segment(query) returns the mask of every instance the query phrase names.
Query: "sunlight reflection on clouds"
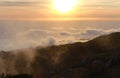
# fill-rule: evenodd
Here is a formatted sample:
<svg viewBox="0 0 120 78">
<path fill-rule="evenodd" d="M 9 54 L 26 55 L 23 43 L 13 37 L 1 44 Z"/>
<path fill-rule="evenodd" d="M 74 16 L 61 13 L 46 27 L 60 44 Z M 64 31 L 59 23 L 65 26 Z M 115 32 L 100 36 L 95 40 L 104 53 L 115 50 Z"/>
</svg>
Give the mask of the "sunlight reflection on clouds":
<svg viewBox="0 0 120 78">
<path fill-rule="evenodd" d="M 75 21 L 71 23 L 71 21 L 61 22 L 63 21 L 55 22 L 50 22 L 32 21 L 31 22 L 27 21 L 0 21 L 0 49 L 3 50 L 9 50 L 23 48 L 33 47 L 40 46 L 46 46 L 55 45 L 71 43 L 75 42 L 82 41 L 90 40 L 98 36 L 109 33 L 114 32 L 120 31 L 120 22 L 118 21 L 90 21 Z"/>
</svg>

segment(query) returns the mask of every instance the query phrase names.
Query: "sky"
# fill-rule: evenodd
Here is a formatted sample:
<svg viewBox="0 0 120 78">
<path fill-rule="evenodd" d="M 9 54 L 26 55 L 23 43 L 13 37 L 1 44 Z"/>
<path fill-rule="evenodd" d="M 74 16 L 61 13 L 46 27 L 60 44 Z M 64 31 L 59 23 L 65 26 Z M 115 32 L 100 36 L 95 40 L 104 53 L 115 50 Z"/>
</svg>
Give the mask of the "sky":
<svg viewBox="0 0 120 78">
<path fill-rule="evenodd" d="M 99 36 L 102 35 L 120 31 L 120 0 L 78 0 L 78 2 L 75 6 L 70 12 L 66 13 L 61 13 L 57 11 L 53 5 L 53 0 L 0 0 L 0 50 L 11 50 L 24 48 L 40 46 L 44 46 L 57 45 L 70 43 L 83 41 L 87 41 Z"/>
<path fill-rule="evenodd" d="M 63 18 L 66 19 L 66 18 L 70 19 L 68 18 L 85 19 L 99 19 L 106 20 L 104 19 L 115 20 L 119 20 L 120 18 L 120 0 L 78 0 L 78 1 L 73 10 L 73 11 L 66 14 L 62 14 L 58 12 L 56 12 L 54 5 L 53 7 L 54 0 L 0 0 L 0 19 L 6 19 L 23 20 L 41 20 L 48 19 L 52 20 L 50 19 L 56 19 L 54 20 Z"/>
</svg>

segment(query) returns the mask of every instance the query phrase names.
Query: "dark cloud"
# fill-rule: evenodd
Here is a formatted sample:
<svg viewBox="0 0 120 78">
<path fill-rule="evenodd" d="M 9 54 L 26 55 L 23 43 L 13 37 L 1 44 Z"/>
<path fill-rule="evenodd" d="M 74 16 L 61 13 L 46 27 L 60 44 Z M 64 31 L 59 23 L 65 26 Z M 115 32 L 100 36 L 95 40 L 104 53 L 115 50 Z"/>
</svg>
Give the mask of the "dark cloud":
<svg viewBox="0 0 120 78">
<path fill-rule="evenodd" d="M 70 34 L 66 32 L 61 32 L 60 35 L 63 36 L 70 36 Z"/>
<path fill-rule="evenodd" d="M 37 4 L 39 3 L 36 1 L 32 1 L 22 0 L 18 0 L 10 1 L 4 0 L 6 1 L 0 1 L 0 6 L 31 6 Z"/>
<path fill-rule="evenodd" d="M 35 7 L 46 8 L 50 8 L 48 6 L 48 2 L 47 4 L 48 0 L 46 3 L 46 1 L 32 0 L 10 0 L 12 1 L 8 0 L 10 1 L 6 0 L 4 1 L 0 1 L 0 6 L 10 7 L 14 6 L 12 7 L 17 6 L 19 7 L 20 6 L 26 7 L 25 6 L 29 7 L 30 6 Z"/>
<path fill-rule="evenodd" d="M 96 37 L 107 33 L 108 32 L 106 32 L 102 30 L 93 29 L 89 29 L 77 35 L 78 36 L 82 39 L 88 39 L 86 40 L 92 39 Z"/>
<path fill-rule="evenodd" d="M 86 35 L 93 36 L 100 35 L 104 34 L 104 31 L 96 30 L 85 30 L 87 31 L 81 34 L 82 35 Z"/>
<path fill-rule="evenodd" d="M 48 45 L 55 45 L 56 41 L 54 38 L 49 38 L 48 41 Z"/>
</svg>

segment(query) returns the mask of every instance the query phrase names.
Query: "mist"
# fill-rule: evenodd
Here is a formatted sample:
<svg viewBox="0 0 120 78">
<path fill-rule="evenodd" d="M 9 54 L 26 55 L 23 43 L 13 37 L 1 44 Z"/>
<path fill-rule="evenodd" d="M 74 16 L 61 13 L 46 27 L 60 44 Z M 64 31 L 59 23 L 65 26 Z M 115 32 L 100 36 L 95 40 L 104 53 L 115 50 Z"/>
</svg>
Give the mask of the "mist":
<svg viewBox="0 0 120 78">
<path fill-rule="evenodd" d="M 85 42 L 90 40 L 101 35 L 108 34 L 108 33 L 120 31 L 120 22 L 118 21 L 86 21 L 78 21 L 80 20 L 72 21 L 26 21 L 22 20 L 17 21 L 13 20 L 0 20 L 0 50 L 6 50 L 6 51 L 19 49 L 24 48 L 30 48 L 39 46 L 44 47 L 50 46 L 52 45 L 56 45 L 67 44 L 77 42 Z"/>
</svg>

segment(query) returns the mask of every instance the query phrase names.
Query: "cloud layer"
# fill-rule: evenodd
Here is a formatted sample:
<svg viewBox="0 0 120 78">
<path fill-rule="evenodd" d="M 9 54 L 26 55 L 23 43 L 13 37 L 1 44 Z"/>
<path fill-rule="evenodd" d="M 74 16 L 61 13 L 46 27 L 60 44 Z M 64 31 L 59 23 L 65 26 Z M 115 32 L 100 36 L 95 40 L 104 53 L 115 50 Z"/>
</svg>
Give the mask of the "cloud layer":
<svg viewBox="0 0 120 78">
<path fill-rule="evenodd" d="M 60 21 L 56 21 L 58 22 L 52 21 L 51 22 L 49 21 L 44 22 L 40 21 L 0 21 L 0 50 L 8 50 L 24 48 L 40 46 L 45 47 L 43 46 L 57 45 L 62 44 L 71 43 L 79 41 L 84 41 L 89 40 L 101 35 L 109 33 L 114 32 L 120 31 L 120 25 L 119 21 L 64 21 L 66 22 Z"/>
</svg>

